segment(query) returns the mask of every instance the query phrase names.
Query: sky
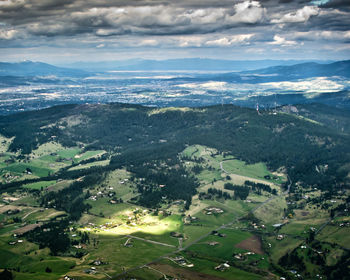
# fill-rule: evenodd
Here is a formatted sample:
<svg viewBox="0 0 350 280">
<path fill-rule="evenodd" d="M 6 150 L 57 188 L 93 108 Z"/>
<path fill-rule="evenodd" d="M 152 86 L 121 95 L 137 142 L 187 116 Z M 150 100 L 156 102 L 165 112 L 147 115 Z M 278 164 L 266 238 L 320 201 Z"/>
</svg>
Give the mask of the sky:
<svg viewBox="0 0 350 280">
<path fill-rule="evenodd" d="M 350 59 L 350 0 L 253 0 L 115 0 L 0 0 L 0 61 L 16 61 L 29 60 L 60 64 L 81 61 L 101 61 L 135 59 L 133 58 L 156 59 L 189 58 L 193 57 L 238 60 L 282 59 L 339 60 Z"/>
</svg>

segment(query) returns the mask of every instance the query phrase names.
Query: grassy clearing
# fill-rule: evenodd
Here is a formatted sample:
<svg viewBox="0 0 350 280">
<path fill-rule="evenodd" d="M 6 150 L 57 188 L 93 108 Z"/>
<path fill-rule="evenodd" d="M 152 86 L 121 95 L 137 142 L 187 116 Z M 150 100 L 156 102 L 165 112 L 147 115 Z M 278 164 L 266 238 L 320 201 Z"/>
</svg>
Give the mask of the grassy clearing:
<svg viewBox="0 0 350 280">
<path fill-rule="evenodd" d="M 153 233 L 153 232 L 146 230 L 148 229 L 147 227 L 143 228 L 141 227 L 142 231 L 136 232 L 132 236 L 137 236 L 145 239 L 164 243 L 169 244 L 176 246 L 178 246 L 178 239 L 173 237 L 171 237 L 170 232 L 183 232 L 183 228 L 182 217 L 178 215 L 173 215 L 165 218 L 161 218 L 159 221 L 167 226 L 167 228 L 163 230 L 158 230 Z"/>
<path fill-rule="evenodd" d="M 199 219 L 198 223 L 202 225 L 211 226 L 219 226 L 226 223 L 230 222 L 235 218 L 239 216 L 238 210 L 237 212 L 232 208 L 228 208 L 226 205 L 216 201 L 206 200 L 204 200 L 204 203 L 210 206 L 218 207 L 224 211 L 224 213 L 218 214 L 209 215 L 205 214 L 205 211 L 201 211 L 193 215 Z"/>
<path fill-rule="evenodd" d="M 90 244 L 87 248 L 90 252 L 83 263 L 70 271 L 69 275 L 73 276 L 81 276 L 82 270 L 90 268 L 93 261 L 99 259 L 109 263 L 98 267 L 98 271 L 104 272 L 110 275 L 121 273 L 126 269 L 129 269 L 149 262 L 167 253 L 171 252 L 173 248 L 158 245 L 134 239 L 132 241 L 132 247 L 125 247 L 124 245 L 128 238 L 126 237 L 118 237 L 110 235 L 90 235 L 90 240 L 96 239 L 96 245 Z"/>
<path fill-rule="evenodd" d="M 70 149 L 66 149 L 58 151 L 57 150 L 57 155 L 63 158 L 73 159 L 73 158 L 81 152 L 81 149 L 77 148 L 68 148 Z"/>
<path fill-rule="evenodd" d="M 225 157 L 216 150 L 211 148 L 199 145 L 194 145 L 186 148 L 182 153 L 182 155 L 193 159 L 203 158 L 205 166 L 214 168 L 211 170 L 206 169 L 206 168 L 197 175 L 198 179 L 204 184 L 215 182 L 223 179 L 226 175 L 221 169 L 220 162 L 222 162 L 223 169 L 230 174 L 231 179 L 230 181 L 235 184 L 242 185 L 247 180 L 248 180 L 260 183 L 267 183 L 272 186 L 276 184 L 278 185 L 286 181 L 285 176 L 273 174 L 269 171 L 264 163 L 258 163 L 250 165 L 231 156 L 227 156 Z M 188 163 L 189 167 L 191 164 L 189 161 Z"/>
<path fill-rule="evenodd" d="M 29 184 L 23 185 L 24 188 L 39 190 L 43 188 L 43 189 L 47 188 L 47 187 L 55 184 L 57 182 L 54 180 L 52 181 L 42 181 Z"/>
<path fill-rule="evenodd" d="M 177 217 L 171 217 L 163 219 L 158 216 L 147 215 L 142 218 L 140 218 L 138 222 L 135 222 L 135 225 L 131 224 L 124 224 L 115 228 L 110 229 L 105 231 L 105 234 L 120 235 L 135 234 L 133 233 L 142 232 L 143 237 L 147 234 L 152 236 L 163 235 L 170 233 L 172 231 L 180 231 L 182 223 Z"/>
<path fill-rule="evenodd" d="M 186 245 L 190 244 L 194 241 L 198 239 L 200 237 L 208 233 L 209 233 L 217 227 L 213 226 L 200 226 L 190 225 L 186 225 L 183 227 L 183 231 L 185 238 L 183 242 L 184 245 Z"/>
<path fill-rule="evenodd" d="M 4 153 L 8 151 L 8 149 L 12 142 L 14 138 L 15 137 L 9 138 L 8 138 L 2 135 L 0 135 L 0 153 Z"/>
<path fill-rule="evenodd" d="M 132 182 L 131 184 L 129 180 L 130 178 L 130 173 L 123 169 L 118 169 L 109 173 L 103 183 L 106 187 L 107 188 L 113 188 L 113 190 L 116 194 L 116 197 L 121 198 L 124 200 L 122 201 L 127 201 L 139 194 L 135 193 L 134 194 L 134 189 L 132 186 Z"/>
<path fill-rule="evenodd" d="M 111 160 L 105 160 L 101 161 L 96 161 L 91 163 L 83 164 L 79 164 L 78 166 L 74 166 L 74 167 L 67 169 L 70 171 L 76 170 L 87 169 L 91 167 L 100 166 L 105 166 L 109 165 L 110 161 Z"/>
<path fill-rule="evenodd" d="M 14 202 L 12 202 L 12 205 L 17 205 L 34 206 L 39 206 L 39 204 L 36 197 L 35 197 L 31 195 L 27 195 L 25 196 L 20 198 Z"/>
<path fill-rule="evenodd" d="M 281 228 L 280 233 L 285 234 L 299 236 L 307 237 L 307 233 L 310 229 L 310 227 L 319 228 L 323 224 L 329 219 L 329 214 L 326 210 L 314 209 L 310 207 L 306 207 L 306 208 L 302 210 L 296 209 L 294 211 L 295 214 L 293 218 L 289 220 L 288 224 L 287 224 Z"/>
<path fill-rule="evenodd" d="M 31 170 L 33 175 L 39 177 L 45 177 L 49 175 L 52 170 L 48 168 L 41 167 L 36 164 L 26 163 L 15 163 L 11 164 L 1 169 L 5 171 L 11 172 L 17 175 L 23 175 L 27 168 Z"/>
<path fill-rule="evenodd" d="M 343 248 L 350 249 L 350 241 L 349 228 L 345 227 L 340 227 L 337 225 L 327 225 L 317 236 L 317 240 L 323 241 L 324 242 L 335 243 L 343 247 Z"/>
<path fill-rule="evenodd" d="M 51 141 L 53 142 L 48 142 L 41 145 L 36 149 L 32 151 L 31 156 L 32 157 L 36 157 L 34 158 L 45 156 L 43 155 L 48 155 L 52 153 L 57 153 L 57 152 L 65 149 L 61 144 Z"/>
<path fill-rule="evenodd" d="M 235 159 L 233 160 L 227 160 L 223 161 L 222 165 L 225 170 L 229 173 L 235 174 L 252 178 L 269 182 L 280 184 L 286 181 L 287 180 L 283 177 L 279 177 L 275 175 L 274 175 L 269 171 L 264 163 L 260 163 L 252 164 L 251 165 L 247 164 L 243 161 Z M 265 176 L 269 176 L 272 178 L 276 178 L 274 179 L 266 179 Z"/>
<path fill-rule="evenodd" d="M 202 184 L 208 184 L 215 181 L 221 180 L 223 179 L 222 172 L 219 170 L 208 170 L 206 169 L 202 171 L 197 176 L 197 177 Z"/>
<path fill-rule="evenodd" d="M 283 240 L 276 240 L 276 236 L 266 237 L 267 242 L 271 244 L 270 255 L 271 260 L 275 263 L 277 263 L 279 259 L 283 256 L 288 252 L 290 252 L 304 242 L 304 240 L 290 236 L 285 237 Z"/>
<path fill-rule="evenodd" d="M 200 243 L 190 246 L 187 250 L 198 253 L 202 255 L 209 256 L 221 259 L 227 260 L 232 258 L 234 251 L 237 251 L 234 246 L 244 240 L 252 236 L 252 233 L 237 230 L 223 229 L 218 232 L 226 234 L 226 237 L 222 237 L 211 235 L 203 239 Z M 218 242 L 219 244 L 212 246 L 209 245 L 210 242 Z"/>
<path fill-rule="evenodd" d="M 264 222 L 265 224 L 270 225 L 276 224 L 281 222 L 284 215 L 284 213 L 283 209 L 288 207 L 287 206 L 287 205 L 284 197 L 276 197 L 269 202 L 258 208 L 254 213 L 256 217 Z"/>
<path fill-rule="evenodd" d="M 133 271 L 129 273 L 126 275 L 132 279 L 139 279 L 148 280 L 161 279 L 159 278 L 163 276 L 163 273 L 159 272 L 155 269 L 153 269 L 149 267 L 146 267 L 138 269 L 135 271 Z"/>
<path fill-rule="evenodd" d="M 137 208 L 133 207 L 128 204 L 123 203 L 117 204 L 110 204 L 108 198 L 101 198 L 95 201 L 88 200 L 87 203 L 91 205 L 92 207 L 89 211 L 89 213 L 94 214 L 92 215 L 102 216 L 107 218 L 116 220 L 116 222 L 121 222 L 123 218 L 128 214 L 126 213 L 133 212 L 131 211 Z"/>
<path fill-rule="evenodd" d="M 75 265 L 75 261 L 71 260 L 66 260 L 62 258 L 50 256 L 48 249 L 39 250 L 38 245 L 25 241 L 22 243 L 18 243 L 15 245 L 8 245 L 8 242 L 13 240 L 13 238 L 8 236 L 0 237 L 0 245 L 2 249 L 0 256 L 0 267 L 3 268 L 8 267 L 15 268 L 20 267 L 20 273 L 15 273 L 16 279 L 57 279 L 69 271 L 70 268 Z M 53 271 L 50 273 L 46 273 L 45 270 L 47 266 Z"/>
<path fill-rule="evenodd" d="M 293 219 L 289 220 L 289 223 L 281 228 L 280 233 L 306 237 L 307 236 L 307 232 L 309 231 L 311 227 L 317 228 L 327 221 L 327 218 L 322 218 L 318 219 L 311 219 L 299 221 L 300 220 L 295 220 Z"/>
<path fill-rule="evenodd" d="M 98 150 L 94 151 L 87 151 L 81 154 L 78 154 L 74 156 L 74 160 L 75 162 L 79 162 L 85 160 L 96 157 L 103 155 L 105 153 L 107 153 L 103 150 Z"/>
<path fill-rule="evenodd" d="M 64 180 L 57 182 L 58 183 L 52 185 L 46 188 L 48 189 L 45 190 L 50 191 L 58 191 L 69 186 L 72 182 L 73 184 L 73 180 Z"/>
<path fill-rule="evenodd" d="M 178 241 L 170 236 L 170 232 L 174 231 L 178 232 L 182 232 L 182 217 L 179 215 L 174 215 L 166 217 L 149 214 L 147 212 L 144 208 L 130 205 L 125 203 L 117 204 L 109 204 L 106 199 L 103 198 L 96 201 L 91 201 L 92 209 L 89 211 L 96 216 L 88 215 L 84 215 L 78 223 L 87 225 L 85 229 L 90 232 L 95 232 L 101 235 L 122 236 L 130 234 L 147 239 L 174 245 L 177 245 Z M 109 223 L 113 223 L 114 227 L 104 229 L 96 228 L 86 224 L 91 223 L 98 225 Z M 103 218 L 100 214 L 103 214 Z"/>
<path fill-rule="evenodd" d="M 227 270 L 222 272 L 220 271 L 216 271 L 214 268 L 220 263 L 213 262 L 208 260 L 200 259 L 195 259 L 189 258 L 189 262 L 190 260 L 194 265 L 193 270 L 199 272 L 200 272 L 211 275 L 224 278 L 224 279 L 241 280 L 250 280 L 261 279 L 261 276 L 251 273 L 244 271 L 234 267 L 231 267 Z"/>
<path fill-rule="evenodd" d="M 28 215 L 25 221 L 30 222 L 44 222 L 49 221 L 56 218 L 57 217 L 62 216 L 67 214 L 63 211 L 58 211 L 54 209 L 46 209 L 42 211 L 38 211 L 31 213 L 33 214 Z"/>
</svg>

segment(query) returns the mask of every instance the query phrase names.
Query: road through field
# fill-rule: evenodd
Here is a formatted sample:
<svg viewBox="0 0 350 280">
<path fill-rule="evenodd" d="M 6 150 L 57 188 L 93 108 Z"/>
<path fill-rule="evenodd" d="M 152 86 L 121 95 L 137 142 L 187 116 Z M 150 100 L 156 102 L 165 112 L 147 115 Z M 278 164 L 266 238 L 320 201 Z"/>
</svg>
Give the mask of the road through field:
<svg viewBox="0 0 350 280">
<path fill-rule="evenodd" d="M 210 235 L 212 231 L 209 232 L 201 236 L 192 242 L 183 247 L 179 245 L 178 249 L 172 252 L 165 255 L 161 256 L 154 260 L 146 264 L 131 268 L 125 271 L 124 272 L 114 276 L 113 279 L 120 279 L 120 277 L 127 274 L 128 273 L 147 266 L 153 263 L 155 263 L 165 258 L 170 256 L 170 255 L 178 253 L 187 249 L 191 246 L 198 243 Z M 272 200 L 282 196 L 288 195 L 292 182 L 289 177 L 287 177 L 289 182 L 288 187 L 287 185 L 287 190 L 279 195 L 273 196 L 269 198 L 256 207 L 249 212 L 253 213 L 255 211 L 259 208 L 268 203 Z M 245 215 L 245 214 L 241 216 L 236 218 L 230 222 L 226 224 L 223 224 L 215 229 L 213 230 L 218 231 L 227 227 L 231 226 L 241 218 Z M 159 242 L 148 240 L 145 239 L 132 236 L 127 236 L 129 237 L 139 239 L 148 242 L 161 245 L 165 245 L 164 243 L 159 244 Z M 220 167 L 222 171 L 228 174 L 229 174 L 222 166 L 223 161 L 220 162 Z M 175 246 L 167 244 L 165 244 L 168 246 L 175 247 Z"/>
<path fill-rule="evenodd" d="M 130 235 L 126 235 L 126 237 L 143 241 L 150 243 L 159 245 L 164 246 L 176 248 L 176 246 L 168 244 L 155 241 L 142 238 Z"/>
</svg>

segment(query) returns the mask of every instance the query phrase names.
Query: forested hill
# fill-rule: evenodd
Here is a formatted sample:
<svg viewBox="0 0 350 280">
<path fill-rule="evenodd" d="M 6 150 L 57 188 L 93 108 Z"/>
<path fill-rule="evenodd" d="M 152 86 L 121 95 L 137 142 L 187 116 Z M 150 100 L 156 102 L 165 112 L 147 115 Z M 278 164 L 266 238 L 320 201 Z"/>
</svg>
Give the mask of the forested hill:
<svg viewBox="0 0 350 280">
<path fill-rule="evenodd" d="M 212 147 L 250 163 L 264 162 L 273 170 L 280 168 L 286 169 L 292 181 L 297 181 L 326 188 L 332 188 L 346 183 L 350 158 L 350 138 L 349 134 L 350 112 L 318 105 L 305 105 L 294 107 L 283 107 L 274 112 L 263 111 L 259 113 L 255 110 L 228 105 L 197 108 L 166 108 L 162 109 L 123 104 L 91 104 L 89 105 L 70 105 L 54 107 L 43 110 L 17 114 L 0 118 L 0 134 L 9 137 L 16 136 L 9 149 L 13 151 L 21 150 L 24 154 L 29 153 L 39 145 L 51 141 L 57 141 L 66 146 L 84 145 L 85 149 L 102 149 L 110 152 L 112 156 L 111 165 L 124 166 L 139 164 L 153 160 L 173 158 L 188 145 L 199 144 Z M 318 166 L 327 166 L 324 172 L 318 172 Z"/>
</svg>

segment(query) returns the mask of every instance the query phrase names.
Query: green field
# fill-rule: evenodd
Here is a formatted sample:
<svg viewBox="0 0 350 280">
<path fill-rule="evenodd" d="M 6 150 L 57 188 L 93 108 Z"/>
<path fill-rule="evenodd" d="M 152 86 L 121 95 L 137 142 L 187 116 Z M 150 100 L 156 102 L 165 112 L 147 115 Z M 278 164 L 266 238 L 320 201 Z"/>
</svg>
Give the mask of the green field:
<svg viewBox="0 0 350 280">
<path fill-rule="evenodd" d="M 228 270 L 221 272 L 223 271 L 217 271 L 213 268 L 221 263 L 219 263 L 210 261 L 205 259 L 193 258 L 188 258 L 188 260 L 192 262 L 194 265 L 193 270 L 199 272 L 219 277 L 224 277 L 224 279 L 241 280 L 250 280 L 261 279 L 261 276 L 248 272 L 239 269 L 234 267 L 230 267 Z"/>
<path fill-rule="evenodd" d="M 226 160 L 222 162 L 222 165 L 225 170 L 226 171 L 231 174 L 235 174 L 252 178 L 262 180 L 269 182 L 274 182 L 272 183 L 280 184 L 286 181 L 286 179 L 285 178 L 281 176 L 277 176 L 273 174 L 269 171 L 264 163 L 248 164 L 247 164 L 243 161 L 235 159 L 233 160 Z M 269 176 L 272 178 L 277 178 L 275 179 L 266 179 L 265 176 Z"/>
<path fill-rule="evenodd" d="M 280 174 L 276 175 L 269 171 L 264 163 L 248 164 L 231 156 L 227 156 L 225 157 L 216 150 L 214 149 L 199 145 L 194 145 L 186 148 L 182 153 L 182 155 L 193 159 L 197 159 L 201 158 L 204 159 L 205 164 L 215 169 L 213 170 L 204 169 L 198 176 L 199 180 L 210 184 L 214 180 L 221 180 L 223 171 L 220 167 L 220 161 L 224 170 L 229 174 L 240 176 L 243 178 L 236 178 L 233 176 L 232 180 L 238 184 L 243 184 L 245 180 L 251 180 L 253 181 L 258 180 L 264 182 L 268 182 L 274 184 L 280 184 L 286 181 L 285 176 Z M 270 179 L 265 178 L 265 176 L 270 176 Z"/>
<path fill-rule="evenodd" d="M 95 201 L 86 201 L 93 207 L 88 212 L 94 215 L 101 216 L 100 214 L 102 213 L 104 217 L 114 219 L 120 220 L 125 216 L 124 212 L 127 210 L 135 209 L 137 207 L 132 207 L 129 205 L 124 203 L 116 204 L 110 204 L 108 198 L 102 198 Z"/>
<path fill-rule="evenodd" d="M 255 216 L 266 224 L 270 226 L 274 224 L 281 223 L 284 215 L 284 213 L 283 209 L 287 208 L 287 203 L 286 205 L 285 197 L 276 197 L 270 201 L 257 209 L 258 210 L 254 211 Z"/>
<path fill-rule="evenodd" d="M 10 237 L 0 237 L 0 244 L 1 248 L 0 261 L 2 267 L 20 268 L 20 272 L 15 274 L 17 279 L 23 280 L 26 279 L 57 279 L 69 271 L 71 267 L 75 266 L 75 261 L 71 260 L 66 260 L 62 258 L 50 256 L 49 254 L 49 250 L 45 249 L 39 249 L 37 245 L 26 241 L 22 243 L 14 245 L 8 245 L 7 242 L 14 239 Z M 48 267 L 53 271 L 50 273 L 45 272 L 46 267 Z M 23 254 L 24 251 L 27 254 Z"/>
<path fill-rule="evenodd" d="M 34 176 L 43 177 L 45 177 L 49 175 L 52 170 L 52 169 L 47 168 L 40 166 L 38 166 L 42 164 L 28 163 L 12 163 L 14 164 L 10 164 L 5 167 L 0 169 L 1 172 L 1 170 L 11 172 L 17 175 L 23 175 L 27 168 L 29 168 Z"/>
<path fill-rule="evenodd" d="M 203 239 L 198 243 L 189 247 L 188 250 L 204 255 L 214 257 L 220 259 L 227 260 L 232 258 L 234 252 L 238 251 L 234 246 L 240 242 L 252 236 L 252 234 L 248 232 L 244 231 L 227 229 L 219 230 L 220 233 L 226 234 L 226 237 L 222 237 L 211 235 Z M 208 243 L 214 241 L 220 243 L 214 246 L 210 246 Z"/>
<path fill-rule="evenodd" d="M 87 169 L 91 167 L 100 166 L 105 166 L 109 165 L 110 160 L 106 160 L 102 161 L 97 161 L 90 163 L 84 164 L 80 164 L 69 169 L 70 171 L 74 170 Z"/>
<path fill-rule="evenodd" d="M 301 244 L 303 243 L 303 239 L 296 238 L 289 236 L 282 240 L 276 240 L 276 236 L 266 237 L 267 242 L 271 244 L 270 255 L 272 261 L 276 263 L 278 262 L 278 260 L 288 252 L 290 252 Z"/>
<path fill-rule="evenodd" d="M 82 151 L 78 148 L 68 148 L 68 149 L 57 151 L 57 155 L 63 158 L 72 159 Z"/>
<path fill-rule="evenodd" d="M 317 237 L 318 240 L 331 243 L 335 243 L 343 247 L 343 248 L 350 249 L 350 241 L 349 228 L 345 227 L 339 227 L 338 225 L 334 226 L 332 225 L 328 225 L 323 229 Z"/>
<path fill-rule="evenodd" d="M 83 275 L 82 271 L 91 267 L 91 262 L 97 259 L 100 259 L 109 264 L 99 266 L 97 270 L 112 275 L 120 273 L 127 269 L 147 263 L 163 255 L 171 252 L 172 248 L 164 246 L 152 244 L 150 243 L 134 239 L 132 241 L 133 247 L 125 247 L 124 245 L 128 238 L 126 237 L 118 237 L 110 235 L 94 235 L 90 234 L 90 239 L 95 238 L 98 245 L 94 246 L 91 243 L 89 249 L 90 253 L 80 266 L 72 269 L 69 274 L 74 277 Z"/>
<path fill-rule="evenodd" d="M 39 190 L 43 188 L 44 189 L 48 187 L 49 186 L 56 184 L 56 181 L 42 181 L 38 182 L 29 184 L 23 185 L 24 188 L 33 189 Z"/>
<path fill-rule="evenodd" d="M 78 155 L 79 154 L 74 155 L 74 161 L 77 162 L 81 162 L 81 161 L 96 157 L 105 153 L 105 151 L 101 150 L 98 150 L 94 151 L 87 151 L 83 153 Z"/>
</svg>

